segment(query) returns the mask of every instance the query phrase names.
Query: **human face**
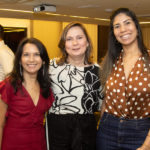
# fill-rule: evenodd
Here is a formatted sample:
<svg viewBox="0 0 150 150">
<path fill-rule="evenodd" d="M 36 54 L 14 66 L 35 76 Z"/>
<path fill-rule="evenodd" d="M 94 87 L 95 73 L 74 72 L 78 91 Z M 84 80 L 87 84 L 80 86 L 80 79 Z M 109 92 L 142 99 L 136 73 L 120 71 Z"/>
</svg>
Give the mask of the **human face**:
<svg viewBox="0 0 150 150">
<path fill-rule="evenodd" d="M 28 44 L 25 44 L 23 48 L 23 52 L 21 58 L 21 62 L 20 62 L 23 68 L 23 75 L 28 74 L 33 75 L 37 75 L 37 73 L 41 67 L 42 65 L 42 60 L 40 56 L 40 53 L 37 47 L 36 46 L 36 45 L 30 43 L 26 43 Z"/>
<path fill-rule="evenodd" d="M 128 46 L 134 43 L 138 44 L 137 43 L 137 31 L 134 21 L 131 19 L 132 18 L 123 13 L 121 13 L 119 14 L 114 18 L 113 27 L 114 34 L 119 43 L 121 43 L 123 47 L 124 46 Z"/>
<path fill-rule="evenodd" d="M 67 34 L 66 37 L 65 47 L 66 51 L 68 54 L 68 58 L 72 59 L 73 58 L 79 58 L 83 59 L 85 57 L 85 53 L 88 45 L 89 45 L 86 37 L 83 31 L 80 27 L 76 26 L 74 27 L 73 27 L 69 29 Z"/>
</svg>

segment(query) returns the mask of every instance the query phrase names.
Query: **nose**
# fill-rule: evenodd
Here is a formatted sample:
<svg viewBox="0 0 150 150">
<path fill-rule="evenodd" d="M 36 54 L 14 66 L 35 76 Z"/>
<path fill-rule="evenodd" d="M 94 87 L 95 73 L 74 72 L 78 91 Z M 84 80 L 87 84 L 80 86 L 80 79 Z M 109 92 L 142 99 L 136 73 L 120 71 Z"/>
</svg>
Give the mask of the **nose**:
<svg viewBox="0 0 150 150">
<path fill-rule="evenodd" d="M 33 61 L 34 60 L 34 56 L 32 55 L 30 55 L 29 60 L 29 61 Z"/>
<path fill-rule="evenodd" d="M 120 27 L 120 31 L 123 32 L 125 31 L 125 26 L 123 25 L 121 26 Z"/>
<path fill-rule="evenodd" d="M 76 39 L 75 38 L 72 42 L 73 45 L 76 45 L 78 43 Z"/>
</svg>

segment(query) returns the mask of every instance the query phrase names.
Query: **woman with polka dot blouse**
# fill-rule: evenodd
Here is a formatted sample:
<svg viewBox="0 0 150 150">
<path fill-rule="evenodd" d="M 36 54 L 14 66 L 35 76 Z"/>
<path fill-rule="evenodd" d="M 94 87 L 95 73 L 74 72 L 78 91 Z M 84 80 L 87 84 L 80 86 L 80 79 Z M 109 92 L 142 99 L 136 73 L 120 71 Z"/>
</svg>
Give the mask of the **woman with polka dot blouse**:
<svg viewBox="0 0 150 150">
<path fill-rule="evenodd" d="M 105 59 L 103 63 L 103 75 L 104 73 L 103 79 L 105 86 L 105 99 L 102 110 L 102 115 L 97 136 L 97 150 L 150 150 L 150 90 L 150 51 L 146 49 L 143 42 L 141 30 L 139 23 L 135 15 L 132 11 L 127 8 L 120 8 L 115 10 L 110 18 L 110 29 L 108 47 L 108 52 Z"/>
</svg>

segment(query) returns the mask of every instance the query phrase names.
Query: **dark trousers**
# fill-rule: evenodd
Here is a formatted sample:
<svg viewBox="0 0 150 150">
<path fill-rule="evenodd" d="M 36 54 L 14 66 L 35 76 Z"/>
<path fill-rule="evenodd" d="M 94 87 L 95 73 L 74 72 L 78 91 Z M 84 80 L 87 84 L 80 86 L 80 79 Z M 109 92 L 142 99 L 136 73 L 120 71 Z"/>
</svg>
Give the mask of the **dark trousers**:
<svg viewBox="0 0 150 150">
<path fill-rule="evenodd" d="M 150 118 L 140 119 L 129 119 L 119 118 L 107 113 L 104 113 L 104 114 L 100 122 L 100 123 L 97 135 L 96 144 L 97 150 L 135 150 L 142 145 L 147 135 L 150 128 Z"/>
<path fill-rule="evenodd" d="M 49 144 L 50 150 L 95 150 L 96 148 L 96 121 L 94 115 L 76 115 L 72 114 L 68 115 L 59 115 L 51 114 L 47 116 L 48 130 L 48 134 Z"/>
</svg>

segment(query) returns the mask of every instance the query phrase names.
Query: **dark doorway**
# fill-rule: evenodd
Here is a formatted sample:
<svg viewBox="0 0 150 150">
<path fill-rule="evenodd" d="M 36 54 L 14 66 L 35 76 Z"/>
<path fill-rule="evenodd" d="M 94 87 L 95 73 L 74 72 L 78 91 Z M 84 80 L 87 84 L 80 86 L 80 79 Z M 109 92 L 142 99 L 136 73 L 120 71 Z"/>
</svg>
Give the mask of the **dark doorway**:
<svg viewBox="0 0 150 150">
<path fill-rule="evenodd" d="M 27 28 L 15 27 L 4 27 L 4 40 L 7 45 L 11 48 L 14 53 L 16 52 L 19 42 L 24 38 L 27 37 Z"/>
<path fill-rule="evenodd" d="M 109 30 L 109 26 L 107 26 L 99 25 L 98 28 L 98 62 L 101 63 L 103 59 L 107 52 L 108 46 L 108 38 Z"/>
</svg>

